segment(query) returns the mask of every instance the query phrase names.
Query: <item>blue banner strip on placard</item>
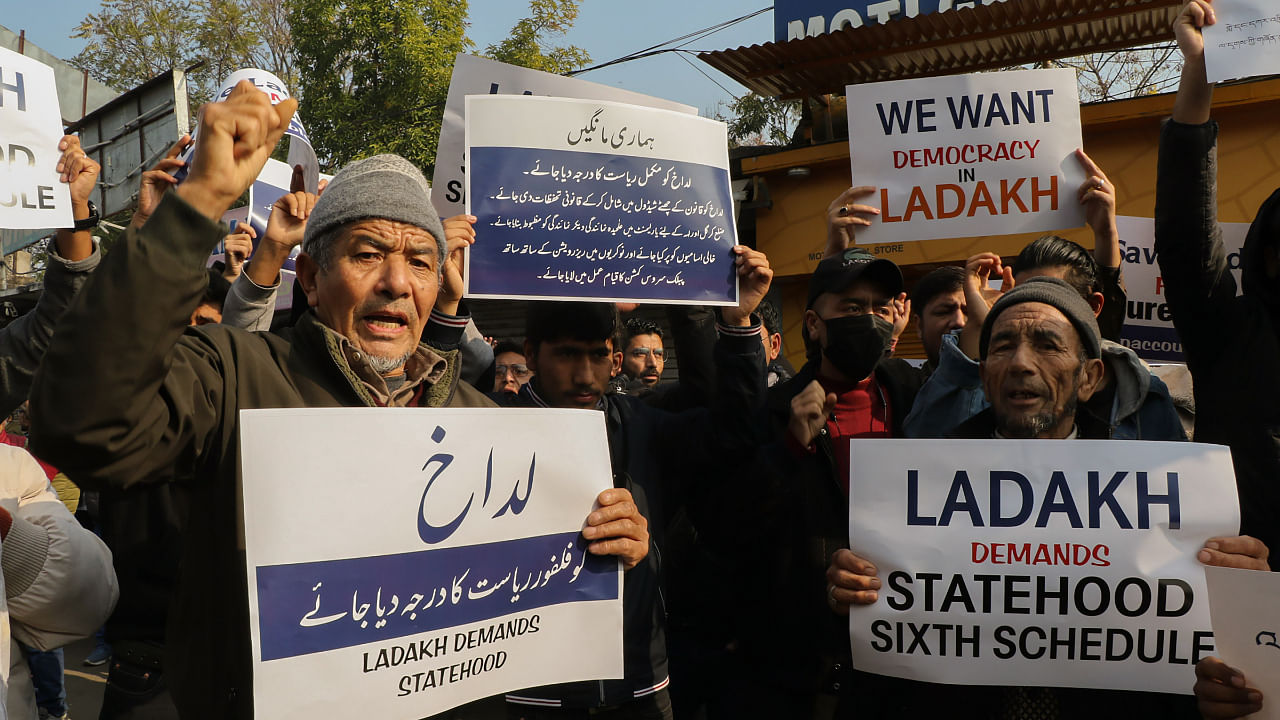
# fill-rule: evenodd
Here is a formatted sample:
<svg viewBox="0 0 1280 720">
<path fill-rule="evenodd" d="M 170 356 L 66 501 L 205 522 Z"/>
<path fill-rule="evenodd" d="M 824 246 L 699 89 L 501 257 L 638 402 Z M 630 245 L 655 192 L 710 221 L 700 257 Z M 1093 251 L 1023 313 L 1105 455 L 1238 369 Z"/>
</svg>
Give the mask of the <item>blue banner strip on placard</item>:
<svg viewBox="0 0 1280 720">
<path fill-rule="evenodd" d="M 256 567 L 262 659 L 266 661 L 353 646 L 457 626 L 545 606 L 575 602 L 616 599 L 619 591 L 617 558 L 589 554 L 579 533 L 573 532 L 485 544 L 428 550 L 394 555 Z"/>
<path fill-rule="evenodd" d="M 479 218 L 476 244 L 471 247 L 469 292 L 476 295 L 547 297 L 618 298 L 688 302 L 737 302 L 732 248 L 736 241 L 727 170 L 700 164 L 604 154 L 521 148 L 471 147 L 470 151 L 471 213 Z"/>
<path fill-rule="evenodd" d="M 1175 362 L 1184 362 L 1181 340 L 1175 328 L 1143 326 L 1126 323 L 1121 332 L 1121 344 L 1131 349 L 1142 359 Z"/>
</svg>

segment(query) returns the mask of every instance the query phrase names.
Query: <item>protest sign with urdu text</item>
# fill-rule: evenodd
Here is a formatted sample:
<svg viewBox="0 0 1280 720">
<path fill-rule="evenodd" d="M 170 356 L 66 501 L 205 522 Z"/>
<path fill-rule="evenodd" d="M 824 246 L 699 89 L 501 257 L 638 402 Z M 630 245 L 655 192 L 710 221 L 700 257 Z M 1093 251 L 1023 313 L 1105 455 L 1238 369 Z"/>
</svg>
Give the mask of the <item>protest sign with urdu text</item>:
<svg viewBox="0 0 1280 720">
<path fill-rule="evenodd" d="M 248 571 L 255 714 L 275 718 L 358 717 L 416 720 L 483 697 L 559 682 L 622 677 L 622 574 L 617 557 L 588 554 L 580 531 L 600 492 L 613 486 L 602 414 L 595 411 L 365 408 L 242 410 L 240 427 L 246 559 Z"/>
<path fill-rule="evenodd" d="M 665 109 L 696 115 L 698 111 L 694 107 L 618 88 L 560 75 L 503 63 L 490 59 L 459 53 L 455 59 L 442 122 L 432 182 L 432 201 L 441 217 L 448 218 L 465 212 L 464 119 L 466 96 L 495 94 L 552 96 L 611 101 Z"/>
<path fill-rule="evenodd" d="M 39 61 L 0 47 L 0 228 L 17 229 L 42 229 L 71 228 L 74 222 L 68 185 L 62 182 L 56 169 L 61 155 L 58 145 L 64 135 L 53 69 Z"/>
<path fill-rule="evenodd" d="M 1119 341 L 1145 361 L 1184 362 L 1182 342 L 1173 324 L 1173 317 L 1165 296 L 1165 288 L 1154 247 L 1154 219 L 1119 216 L 1117 222 L 1123 259 L 1123 277 L 1127 295 L 1125 320 Z M 1237 295 L 1242 287 L 1240 273 L 1241 251 L 1250 223 L 1220 223 L 1227 262 L 1237 284 Z"/>
<path fill-rule="evenodd" d="M 1216 18 L 1216 23 L 1203 29 L 1204 48 L 1207 77 L 1210 84 L 1230 79 L 1280 74 L 1280 9 L 1273 0 L 1231 0 L 1214 3 L 1213 8 Z"/>
<path fill-rule="evenodd" d="M 1215 652 L 1203 569 L 1196 558 L 1206 539 L 1238 533 L 1239 511 L 1230 454 L 1226 447 L 1190 443 L 1074 440 L 861 440 L 850 443 L 850 548 L 877 567 L 882 586 L 876 603 L 851 608 L 850 627 L 854 667 L 877 674 L 952 684 L 1068 687 L 1190 693 L 1193 663 Z"/>
<path fill-rule="evenodd" d="M 1263 695 L 1262 712 L 1248 716 L 1253 720 L 1280 720 L 1280 601 L 1280 573 L 1207 566 L 1205 570 L 1214 630 L 1221 659 L 1244 675 L 1248 687 L 1256 689 Z"/>
<path fill-rule="evenodd" d="M 878 192 L 860 202 L 880 209 L 871 226 L 857 228 L 856 240 L 860 245 L 1054 230 L 1084 225 L 1084 215 L 1076 194 L 1086 175 L 1073 152 L 1082 145 L 1075 71 L 1064 69 L 985 73 L 851 85 L 846 87 L 853 186 L 874 185 Z"/>
<path fill-rule="evenodd" d="M 728 169 L 727 132 L 724 123 L 670 111 L 610 102 L 529 96 L 490 95 L 466 97 L 468 212 L 476 216 L 477 243 L 469 247 L 466 266 L 467 296 L 479 298 L 565 299 L 730 305 L 738 303 L 733 248 L 737 241 Z"/>
</svg>

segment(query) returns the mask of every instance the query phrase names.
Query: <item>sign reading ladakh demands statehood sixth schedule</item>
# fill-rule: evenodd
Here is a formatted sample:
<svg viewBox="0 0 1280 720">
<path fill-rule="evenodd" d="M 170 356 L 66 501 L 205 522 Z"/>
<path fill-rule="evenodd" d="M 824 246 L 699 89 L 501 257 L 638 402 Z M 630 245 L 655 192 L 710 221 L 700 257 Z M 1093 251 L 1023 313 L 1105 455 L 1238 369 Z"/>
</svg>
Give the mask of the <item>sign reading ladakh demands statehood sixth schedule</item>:
<svg viewBox="0 0 1280 720">
<path fill-rule="evenodd" d="M 469 247 L 466 266 L 467 296 L 479 298 L 561 299 L 731 305 L 738 303 L 733 248 L 736 236 L 728 169 L 727 135 L 724 123 L 676 112 L 610 102 L 545 97 L 492 95 L 466 97 L 467 212 L 476 216 L 477 243 Z"/>
<path fill-rule="evenodd" d="M 1273 0 L 1232 0 L 1213 4 L 1217 23 L 1204 28 L 1203 33 L 1207 80 L 1212 83 L 1237 78 L 1280 74 L 1280 9 Z"/>
<path fill-rule="evenodd" d="M 622 573 L 616 557 L 590 555 L 579 532 L 599 493 L 613 486 L 602 417 L 595 411 L 342 408 L 241 411 L 243 497 L 256 715 L 275 718 L 358 717 L 416 720 L 483 697 L 551 683 L 622 677 Z M 316 442 L 339 435 L 350 442 Z M 552 425 L 559 431 L 551 434 L 534 430 Z"/>
<path fill-rule="evenodd" d="M 61 181 L 56 168 L 61 155 L 58 145 L 62 136 L 62 122 L 53 69 L 35 60 L 0 47 L 0 228 L 19 229 L 70 228 L 73 224 L 69 186 Z"/>
<path fill-rule="evenodd" d="M 994 439 L 990 440 L 860 440 L 851 444 L 850 548 L 877 567 L 882 585 L 877 603 L 851 608 L 850 628 L 854 666 L 874 673 L 925 681 L 958 684 L 1070 687 L 1190 693 L 1194 663 L 1215 651 L 1204 573 L 1196 555 L 1208 538 L 1238 534 L 1239 513 L 1230 453 L 1226 447 L 1187 443 L 1119 441 Z"/>
<path fill-rule="evenodd" d="M 874 185 L 878 192 L 861 202 L 881 210 L 870 227 L 858 228 L 857 243 L 868 244 L 1044 231 L 1082 226 L 1085 218 L 1076 193 L 1087 176 L 1073 153 L 1082 145 L 1075 71 L 1056 69 L 983 73 L 846 86 L 853 185 Z"/>
<path fill-rule="evenodd" d="M 451 217 L 465 212 L 464 119 L 466 96 L 495 94 L 552 96 L 612 101 L 665 109 L 696 115 L 698 109 L 687 105 L 588 81 L 503 63 L 491 59 L 458 53 L 453 69 L 442 121 L 432 185 L 432 201 L 441 217 Z"/>
</svg>

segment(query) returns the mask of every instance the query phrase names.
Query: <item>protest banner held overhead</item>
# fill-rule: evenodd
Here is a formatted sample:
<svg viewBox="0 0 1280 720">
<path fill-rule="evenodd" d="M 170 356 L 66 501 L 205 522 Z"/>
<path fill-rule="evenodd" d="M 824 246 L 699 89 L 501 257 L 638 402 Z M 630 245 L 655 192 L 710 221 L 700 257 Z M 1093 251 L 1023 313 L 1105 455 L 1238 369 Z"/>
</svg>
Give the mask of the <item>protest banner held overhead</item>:
<svg viewBox="0 0 1280 720">
<path fill-rule="evenodd" d="M 1154 219 L 1119 216 L 1117 222 L 1123 259 L 1123 275 L 1127 296 L 1125 321 L 1121 331 L 1121 342 L 1146 361 L 1184 362 L 1182 343 L 1173 323 L 1173 318 L 1165 296 L 1165 286 L 1154 247 Z M 1228 263 L 1236 282 L 1238 295 L 1241 290 L 1241 251 L 1249 227 L 1249 223 L 1219 223 Z"/>
<path fill-rule="evenodd" d="M 606 102 L 541 96 L 468 96 L 466 116 L 468 212 L 476 216 L 477 242 L 468 249 L 467 296 L 479 298 L 525 298 L 718 304 L 737 304 L 737 285 L 732 250 L 736 236 L 729 179 L 726 129 L 723 123 L 670 111 Z"/>
<path fill-rule="evenodd" d="M 568 681 L 622 677 L 622 573 L 616 557 L 590 555 L 579 532 L 599 493 L 613 485 L 602 416 L 595 411 L 348 408 L 242 411 L 241 424 L 244 512 L 256 715 L 277 718 L 362 717 L 414 720 L 475 700 L 523 688 Z M 339 429 L 346 438 L 377 438 L 378 452 L 359 451 L 360 443 L 315 443 Z M 559 429 L 552 436 L 535 430 L 551 424 Z M 280 452 L 281 447 L 308 448 L 305 452 Z"/>
<path fill-rule="evenodd" d="M 455 59 L 442 122 L 432 182 L 432 201 L 441 217 L 451 217 L 465 212 L 465 190 L 464 129 L 465 97 L 469 95 L 537 95 L 611 101 L 665 109 L 695 115 L 698 111 L 694 107 L 659 98 L 583 80 L 499 62 L 491 59 L 458 53 Z"/>
<path fill-rule="evenodd" d="M 60 180 L 57 168 L 61 153 L 58 147 L 63 131 L 54 73 L 49 66 L 4 48 L 0 48 L 0 142 L 0 222 L 0 228 L 19 229 L 51 229 L 72 227 L 73 219 L 69 187 Z"/>
<path fill-rule="evenodd" d="M 1231 79 L 1280 74 L 1280 10 L 1273 0 L 1232 0 L 1213 4 L 1216 23 L 1203 29 L 1204 46 L 1207 80 L 1212 83 Z"/>
<path fill-rule="evenodd" d="M 1235 568 L 1206 567 L 1205 571 L 1214 630 L 1220 657 L 1229 665 L 1243 673 L 1248 687 L 1258 689 L 1264 699 L 1262 712 L 1249 715 L 1252 720 L 1280 720 L 1280 602 L 1280 574 Z"/>
<path fill-rule="evenodd" d="M 1208 538 L 1237 534 L 1239 514 L 1230 454 L 1226 447 L 1180 443 L 1067 440 L 863 440 L 851 444 L 850 548 L 877 567 L 882 585 L 877 603 L 850 609 L 850 629 L 854 667 L 879 674 L 940 683 L 1068 687 L 1190 693 L 1192 665 L 1215 650 L 1203 572 L 1196 555 Z"/>
<path fill-rule="evenodd" d="M 287 162 L 289 167 L 302 166 L 305 187 L 308 192 L 317 193 L 320 176 L 318 160 L 301 119 L 301 109 L 293 115 L 285 134 L 289 139 Z M 282 80 L 270 72 L 255 68 L 237 70 L 223 82 L 215 101 L 223 101 L 241 80 L 247 80 L 270 97 L 272 104 L 276 104 L 291 97 L 289 90 Z M 199 138 L 195 135 L 191 144 L 180 157 L 189 162 L 194 155 Z M 189 166 L 179 171 L 176 176 L 181 182 L 185 177 Z"/>
<path fill-rule="evenodd" d="M 1020 233 L 1083 226 L 1084 214 L 1076 192 L 1086 176 L 1073 152 L 1082 145 L 1075 71 L 1058 69 L 987 73 L 852 85 L 846 87 L 853 185 L 876 186 L 877 192 L 863 203 L 880 209 L 871 226 L 858 229 L 857 243 L 867 244 Z"/>
</svg>

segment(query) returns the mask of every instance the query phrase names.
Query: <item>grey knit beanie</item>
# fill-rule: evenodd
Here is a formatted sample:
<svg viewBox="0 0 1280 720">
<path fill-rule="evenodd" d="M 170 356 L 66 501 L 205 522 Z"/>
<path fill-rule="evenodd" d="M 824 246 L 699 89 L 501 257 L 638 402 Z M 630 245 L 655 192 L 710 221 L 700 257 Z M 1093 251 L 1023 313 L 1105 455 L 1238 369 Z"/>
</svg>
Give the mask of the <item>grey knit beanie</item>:
<svg viewBox="0 0 1280 720">
<path fill-rule="evenodd" d="M 1047 304 L 1059 310 L 1070 321 L 1077 331 L 1089 357 L 1101 358 L 1101 336 L 1092 308 L 1070 284 L 1058 278 L 1038 275 L 1025 281 L 1002 295 L 992 306 L 981 329 L 980 340 L 980 357 L 986 359 L 992 328 L 998 316 L 1005 310 L 1020 303 L 1036 302 Z"/>
<path fill-rule="evenodd" d="M 430 200 L 430 185 L 418 168 L 400 156 L 384 154 L 359 160 L 341 169 L 329 183 L 313 208 L 305 228 L 302 250 L 323 263 L 326 250 L 312 245 L 317 238 L 324 238 L 330 230 L 356 220 L 378 218 L 402 222 L 422 228 L 436 238 L 442 265 L 446 254 L 444 230 L 440 219 Z"/>
</svg>

